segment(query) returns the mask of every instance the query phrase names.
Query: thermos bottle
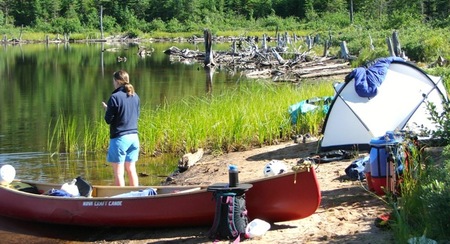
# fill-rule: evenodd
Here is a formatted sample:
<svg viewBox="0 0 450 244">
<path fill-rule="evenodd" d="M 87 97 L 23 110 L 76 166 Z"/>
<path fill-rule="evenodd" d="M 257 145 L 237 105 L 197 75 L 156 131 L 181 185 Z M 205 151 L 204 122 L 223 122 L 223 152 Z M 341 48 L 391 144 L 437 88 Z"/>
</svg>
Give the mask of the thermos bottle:
<svg viewBox="0 0 450 244">
<path fill-rule="evenodd" d="M 238 174 L 238 170 L 237 166 L 233 165 L 229 165 L 229 187 L 236 187 L 239 183 Z"/>
</svg>

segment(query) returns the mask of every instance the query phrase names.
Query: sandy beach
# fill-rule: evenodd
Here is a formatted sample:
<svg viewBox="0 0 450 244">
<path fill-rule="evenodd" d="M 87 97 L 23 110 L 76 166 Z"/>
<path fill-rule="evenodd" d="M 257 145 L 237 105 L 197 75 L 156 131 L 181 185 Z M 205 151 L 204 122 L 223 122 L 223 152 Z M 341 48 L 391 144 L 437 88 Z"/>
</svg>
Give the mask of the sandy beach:
<svg viewBox="0 0 450 244">
<path fill-rule="evenodd" d="M 366 190 L 366 183 L 349 179 L 344 170 L 354 159 L 316 164 L 315 168 L 322 194 L 322 198 L 320 206 L 314 214 L 304 219 L 284 222 L 272 223 L 268 232 L 259 239 L 248 239 L 240 241 L 248 243 L 394 243 L 393 235 L 387 230 L 381 229 L 375 226 L 375 220 L 378 215 L 388 212 L 387 206 L 380 198 Z M 29 223 L 1 218 L 0 223 L 0 237 L 3 243 L 122 243 L 133 244 L 156 243 L 214 243 L 207 236 L 210 226 L 178 228 L 92 228 L 63 226 Z M 317 147 L 317 141 L 303 143 L 287 142 L 246 151 L 242 152 L 235 152 L 218 156 L 205 155 L 200 161 L 183 173 L 173 178 L 173 183 L 178 185 L 207 184 L 228 181 L 227 165 L 231 164 L 238 165 L 240 182 L 263 177 L 263 168 L 270 160 L 281 160 L 289 167 L 295 165 L 299 159 L 313 156 Z M 215 243 L 230 243 L 226 239 Z"/>
</svg>

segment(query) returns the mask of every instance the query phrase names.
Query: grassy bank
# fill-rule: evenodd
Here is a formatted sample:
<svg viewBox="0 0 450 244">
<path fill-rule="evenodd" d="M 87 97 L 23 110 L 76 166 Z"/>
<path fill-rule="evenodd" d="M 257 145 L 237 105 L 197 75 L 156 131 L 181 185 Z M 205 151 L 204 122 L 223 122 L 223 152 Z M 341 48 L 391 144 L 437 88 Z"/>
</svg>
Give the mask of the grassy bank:
<svg viewBox="0 0 450 244">
<path fill-rule="evenodd" d="M 308 98 L 333 95 L 332 81 L 321 80 L 305 82 L 298 84 L 279 84 L 263 81 L 245 81 L 236 88 L 217 94 L 201 97 L 193 97 L 170 103 L 162 104 L 156 109 L 142 108 L 139 124 L 139 130 L 142 149 L 142 153 L 149 155 L 165 153 L 183 154 L 201 148 L 209 149 L 217 154 L 274 144 L 280 141 L 289 140 L 292 135 L 309 133 L 313 135 L 318 135 L 325 115 L 320 111 L 300 116 L 295 125 L 291 125 L 291 120 L 288 110 L 289 106 Z M 97 121 L 92 121 L 87 118 L 66 118 L 62 115 L 49 132 L 48 150 L 53 151 L 76 152 L 100 152 L 106 150 L 108 143 L 108 127 L 103 120 L 103 115 L 99 115 Z"/>
</svg>

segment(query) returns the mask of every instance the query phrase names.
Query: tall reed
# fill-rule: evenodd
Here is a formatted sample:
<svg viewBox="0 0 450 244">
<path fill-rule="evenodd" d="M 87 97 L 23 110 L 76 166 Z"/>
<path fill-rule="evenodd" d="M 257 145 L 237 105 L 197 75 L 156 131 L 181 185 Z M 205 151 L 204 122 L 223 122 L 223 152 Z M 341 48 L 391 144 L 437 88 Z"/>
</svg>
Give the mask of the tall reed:
<svg viewBox="0 0 450 244">
<path fill-rule="evenodd" d="M 47 149 L 49 152 L 60 153 L 83 153 L 99 151 L 99 150 L 106 149 L 109 136 L 109 131 L 106 124 L 93 121 L 88 116 L 78 117 L 66 117 L 62 112 L 54 123 L 51 121 L 49 126 L 48 135 Z"/>
<path fill-rule="evenodd" d="M 65 117 L 62 112 L 57 119 L 55 124 L 53 130 L 51 130 L 52 126 L 51 125 L 48 133 L 49 140 L 47 146 L 50 151 L 56 150 L 58 152 L 75 152 L 80 148 L 78 143 L 80 136 L 78 132 L 78 122 L 76 118 L 70 117 Z"/>
<path fill-rule="evenodd" d="M 214 152 L 220 153 L 247 149 L 251 147 L 274 144 L 288 139 L 294 134 L 302 133 L 319 134 L 324 116 L 323 112 L 301 117 L 296 125 L 292 125 L 288 110 L 289 106 L 303 100 L 313 97 L 330 96 L 333 90 L 330 81 L 313 81 L 296 84 L 276 84 L 263 81 L 247 81 L 232 89 L 215 94 L 211 94 L 203 97 L 191 97 L 173 102 L 165 102 L 155 109 L 151 109 L 143 105 L 139 122 L 139 132 L 142 153 L 149 155 L 164 153 L 182 153 L 194 151 L 198 148 L 207 148 Z M 85 152 L 104 151 L 108 145 L 108 126 L 104 123 L 102 114 L 94 121 L 87 117 L 81 118 L 67 118 L 61 115 L 53 128 L 49 130 L 49 149 L 67 152 L 81 151 Z"/>
<path fill-rule="evenodd" d="M 299 101 L 315 96 L 321 96 L 330 95 L 332 88 L 329 82 L 316 82 L 308 84 L 296 85 L 277 85 L 260 82 L 252 82 L 248 84 L 243 84 L 234 89 L 201 98 L 189 98 L 170 104 L 165 104 L 153 111 L 144 110 L 140 122 L 141 140 L 147 152 L 159 151 L 164 152 L 179 152 L 192 151 L 199 147 L 209 148 L 213 151 L 226 152 L 246 149 L 250 147 L 276 143 L 281 140 L 289 139 L 291 134 L 297 130 L 308 130 L 313 134 L 317 134 L 322 121 L 321 119 L 310 120 L 304 124 L 308 128 L 299 128 L 295 126 L 291 126 L 288 111 L 289 106 Z M 319 123 L 316 125 L 311 125 L 307 123 Z"/>
</svg>

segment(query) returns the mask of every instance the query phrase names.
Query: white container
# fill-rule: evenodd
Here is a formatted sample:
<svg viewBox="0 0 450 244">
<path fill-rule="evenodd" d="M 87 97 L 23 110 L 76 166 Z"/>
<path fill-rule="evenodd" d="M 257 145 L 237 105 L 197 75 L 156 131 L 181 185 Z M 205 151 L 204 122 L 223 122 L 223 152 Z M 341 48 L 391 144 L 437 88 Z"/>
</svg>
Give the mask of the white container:
<svg viewBox="0 0 450 244">
<path fill-rule="evenodd" d="M 72 197 L 76 197 L 80 196 L 79 190 L 75 183 L 76 183 L 76 179 L 75 178 L 72 182 L 68 183 L 64 183 L 61 188 L 61 190 L 63 190 L 70 194 Z"/>
<path fill-rule="evenodd" d="M 8 164 L 6 165 L 1 166 L 0 171 L 0 184 L 3 185 L 8 185 L 14 180 L 16 172 L 14 167 Z"/>
<path fill-rule="evenodd" d="M 259 238 L 261 237 L 270 229 L 271 225 L 267 222 L 263 220 L 259 219 L 256 218 L 249 223 L 246 228 L 246 237 L 249 238 Z"/>
<path fill-rule="evenodd" d="M 265 177 L 277 175 L 287 172 L 287 168 L 284 162 L 280 160 L 271 160 L 270 162 L 266 164 L 263 170 L 263 173 Z"/>
</svg>

